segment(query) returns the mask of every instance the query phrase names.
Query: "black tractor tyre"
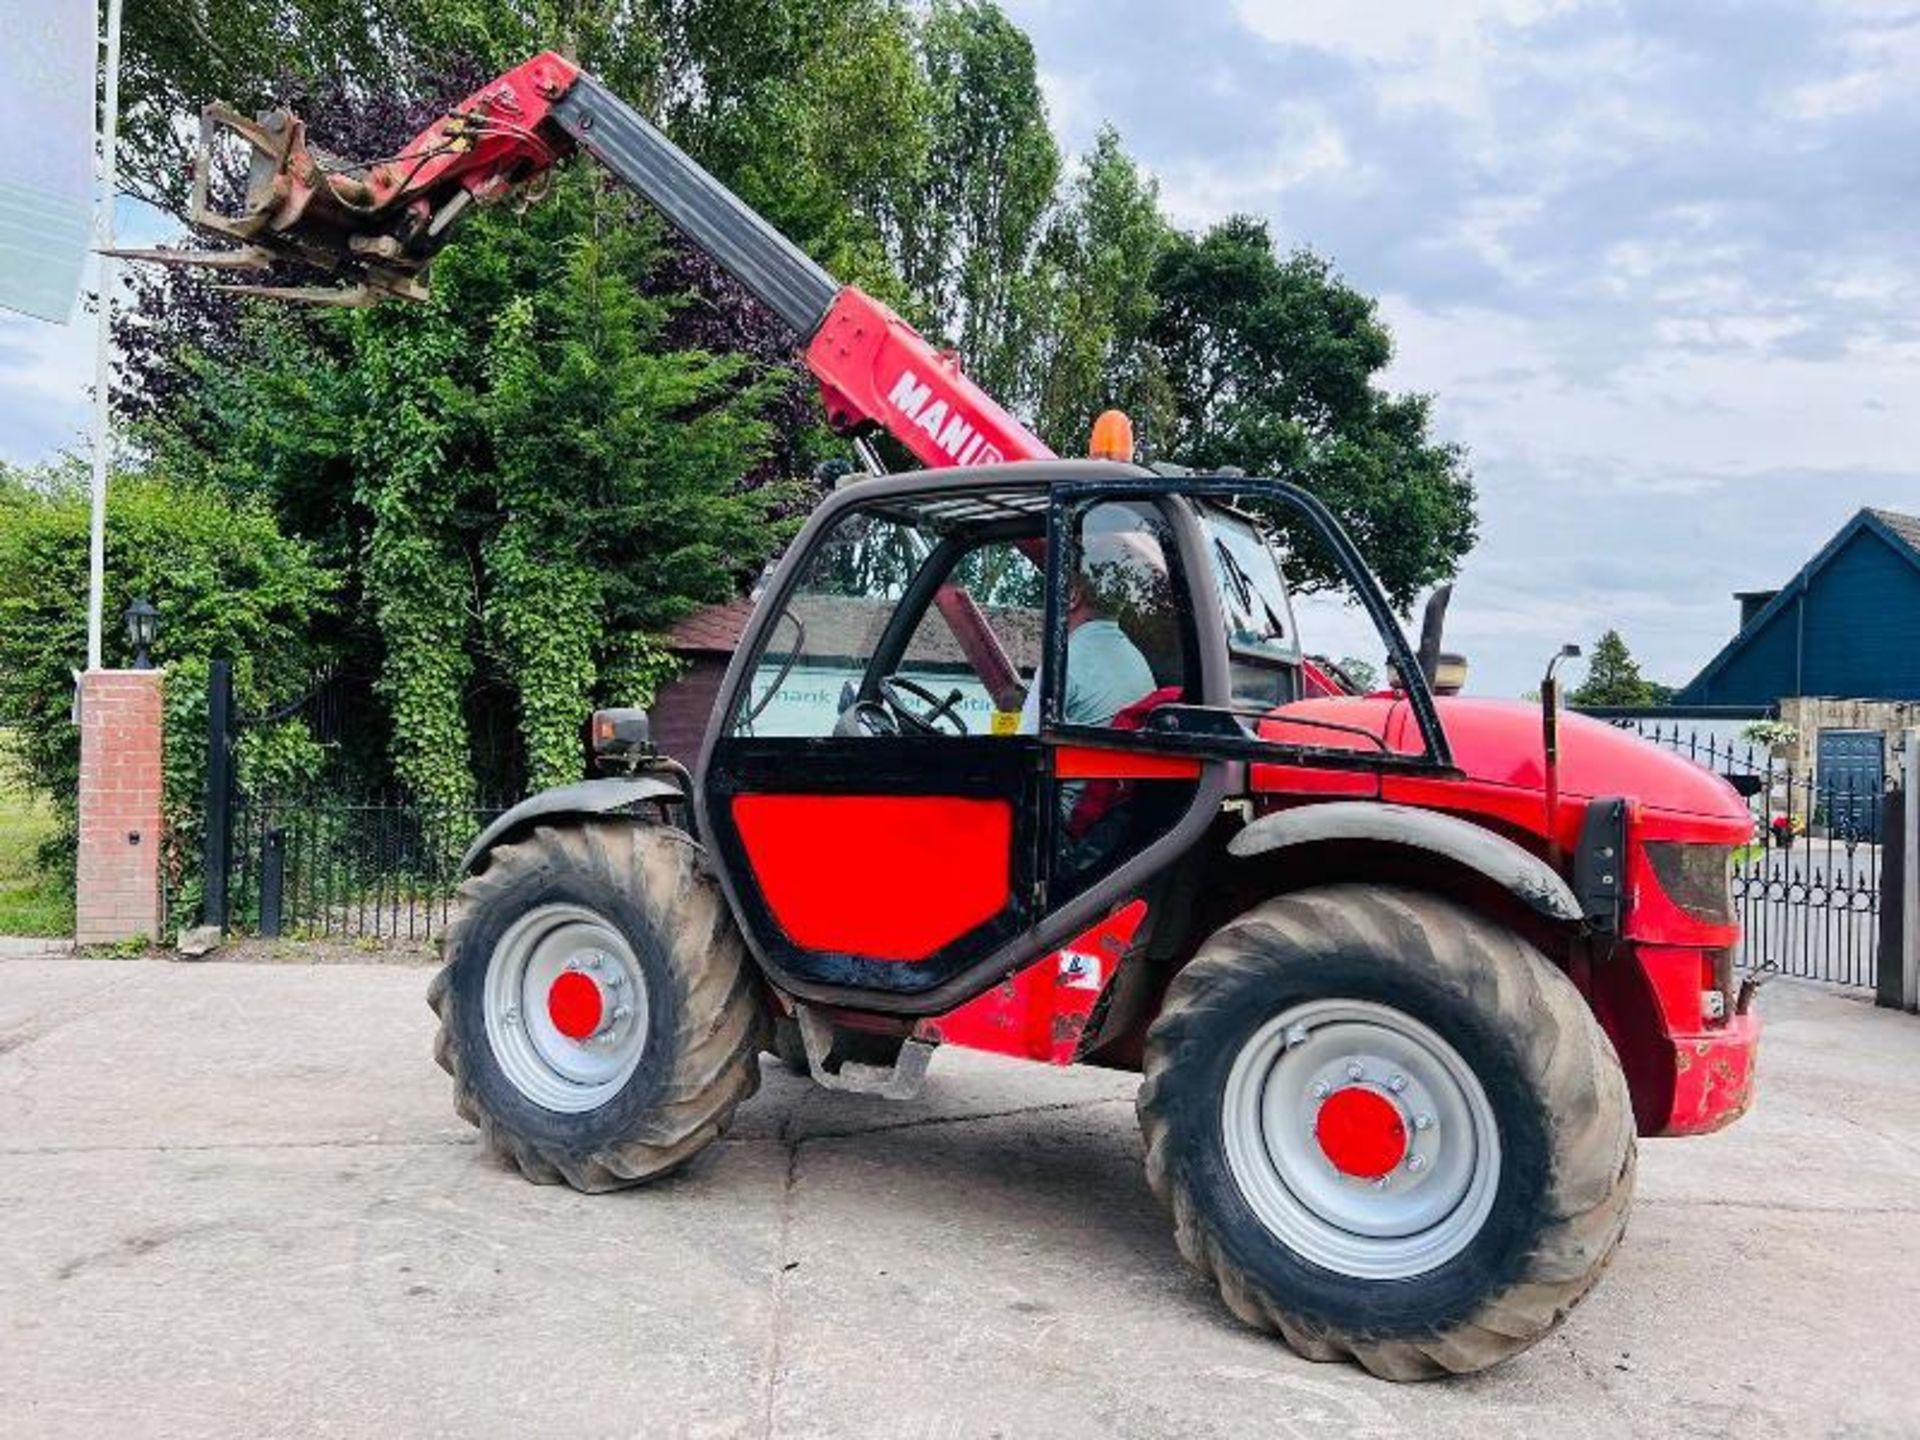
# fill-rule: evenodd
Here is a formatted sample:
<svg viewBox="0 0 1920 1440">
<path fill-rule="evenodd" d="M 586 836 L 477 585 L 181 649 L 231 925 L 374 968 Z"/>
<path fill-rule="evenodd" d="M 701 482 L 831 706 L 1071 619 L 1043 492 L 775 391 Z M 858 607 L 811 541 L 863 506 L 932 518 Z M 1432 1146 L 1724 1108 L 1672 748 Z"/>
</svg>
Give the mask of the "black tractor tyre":
<svg viewBox="0 0 1920 1440">
<path fill-rule="evenodd" d="M 453 1077 L 455 1111 L 477 1127 L 488 1150 L 536 1183 L 566 1183 L 583 1192 L 601 1192 L 650 1181 L 683 1165 L 720 1135 L 759 1083 L 758 1055 L 770 1041 L 771 1028 L 762 987 L 719 886 L 693 839 L 671 827 L 614 820 L 545 825 L 491 853 L 489 864 L 459 886 L 456 913 L 441 942 L 442 965 L 429 986 L 428 1001 L 440 1020 L 434 1058 Z M 537 1103 L 506 1075 L 487 1029 L 487 973 L 497 947 L 514 923 L 546 905 L 588 910 L 624 938 L 646 987 L 646 1026 L 637 1066 L 616 1091 L 593 1108 L 569 1112 Z"/>
<path fill-rule="evenodd" d="M 1625 1231 L 1635 1174 L 1635 1130 L 1625 1078 L 1611 1044 L 1573 984 L 1520 936 L 1449 901 L 1417 891 L 1342 884 L 1269 899 L 1213 934 L 1175 979 L 1147 1039 L 1138 1105 L 1151 1188 L 1172 1213 L 1179 1250 L 1218 1290 L 1235 1315 L 1316 1361 L 1352 1359 L 1382 1378 L 1408 1380 L 1479 1371 L 1519 1353 L 1556 1327 L 1599 1279 Z M 1370 1002 L 1409 1015 L 1446 1041 L 1482 1087 L 1497 1130 L 1501 1157 L 1486 1215 L 1461 1251 L 1426 1272 L 1393 1278 L 1357 1278 L 1299 1255 L 1255 1214 L 1226 1153 L 1227 1087 L 1237 1055 L 1273 1018 L 1316 1002 Z"/>
</svg>

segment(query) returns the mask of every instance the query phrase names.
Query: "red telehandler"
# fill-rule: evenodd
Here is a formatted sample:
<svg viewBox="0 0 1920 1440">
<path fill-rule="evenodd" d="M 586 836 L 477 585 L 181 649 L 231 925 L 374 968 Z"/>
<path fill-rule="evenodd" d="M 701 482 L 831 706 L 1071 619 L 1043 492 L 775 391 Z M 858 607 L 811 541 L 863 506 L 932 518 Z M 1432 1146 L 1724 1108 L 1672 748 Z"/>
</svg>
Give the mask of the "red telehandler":
<svg viewBox="0 0 1920 1440">
<path fill-rule="evenodd" d="M 354 285 L 302 299 L 419 298 L 430 258 L 465 209 L 521 192 L 577 147 L 599 160 L 794 327 L 837 431 L 891 433 L 929 469 L 846 482 L 821 503 L 767 581 L 720 691 L 695 774 L 654 752 L 643 711 L 601 711 L 590 722 L 598 777 L 525 800 L 476 839 L 430 997 L 458 1111 L 528 1179 L 597 1191 L 650 1181 L 701 1153 L 755 1090 L 769 1049 L 831 1088 L 909 1095 L 939 1045 L 1138 1070 L 1148 1181 L 1172 1213 L 1179 1247 L 1240 1317 L 1315 1359 L 1348 1358 L 1395 1380 L 1479 1370 L 1527 1348 L 1591 1288 L 1624 1233 L 1639 1135 L 1704 1134 L 1748 1107 L 1759 1026 L 1731 970 L 1739 935 L 1727 874 L 1753 822 L 1722 779 L 1615 730 L 1556 710 L 1447 694 L 1437 612 L 1413 648 L 1353 544 L 1312 494 L 1273 479 L 1156 473 L 1114 443 L 1095 461 L 1060 460 L 897 316 L 824 272 L 592 77 L 546 53 L 491 81 L 388 160 L 354 166 L 310 149 L 296 117 L 208 110 L 194 205 L 200 227 L 244 243 L 218 260 L 237 269 L 297 258 Z M 1360 695 L 1302 653 L 1279 554 L 1246 502 L 1322 548 L 1380 634 L 1392 687 Z M 206 149 L 223 128 L 253 147 L 249 194 L 236 214 L 209 206 Z"/>
</svg>

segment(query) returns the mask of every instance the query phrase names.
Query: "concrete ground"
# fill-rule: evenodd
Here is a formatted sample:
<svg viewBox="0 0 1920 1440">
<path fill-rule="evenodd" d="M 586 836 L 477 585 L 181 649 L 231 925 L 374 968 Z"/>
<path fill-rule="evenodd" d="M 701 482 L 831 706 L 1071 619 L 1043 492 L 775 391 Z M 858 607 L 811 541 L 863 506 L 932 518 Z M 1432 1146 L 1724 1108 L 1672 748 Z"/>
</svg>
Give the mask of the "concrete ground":
<svg viewBox="0 0 1920 1440">
<path fill-rule="evenodd" d="M 1181 1261 L 1141 1176 L 1130 1076 L 1046 1070 L 957 1052 L 939 1056 L 926 1095 L 907 1105 L 829 1094 L 780 1072 L 692 1173 L 644 1191 L 594 1198 L 529 1185 L 485 1162 L 430 1059 L 424 970 L 342 965 L 308 967 L 14 958 L 0 961 L 0 1433 L 8 1435 L 498 1435 L 1015 1437 L 1920 1435 L 1920 1021 L 1782 981 L 1763 994 L 1770 1027 L 1757 1112 L 1722 1137 L 1644 1145 L 1636 1218 L 1612 1272 L 1559 1333 L 1507 1367 L 1463 1381 L 1395 1388 L 1349 1368 L 1312 1365 L 1240 1326 Z"/>
</svg>

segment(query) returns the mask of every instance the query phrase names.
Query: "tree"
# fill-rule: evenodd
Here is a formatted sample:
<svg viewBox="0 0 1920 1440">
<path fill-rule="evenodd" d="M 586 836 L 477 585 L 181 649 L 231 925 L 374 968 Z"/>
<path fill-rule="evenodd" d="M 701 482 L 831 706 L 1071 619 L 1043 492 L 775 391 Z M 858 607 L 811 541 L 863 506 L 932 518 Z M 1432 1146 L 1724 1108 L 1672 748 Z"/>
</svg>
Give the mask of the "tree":
<svg viewBox="0 0 1920 1440">
<path fill-rule="evenodd" d="M 1104 126 L 1081 163 L 1046 235 L 1031 285 L 1046 316 L 1031 354 L 1036 395 L 1033 407 L 1038 434 L 1062 454 L 1076 454 L 1085 444 L 1091 419 L 1107 408 L 1122 408 L 1135 420 L 1137 435 L 1151 446 L 1171 411 L 1162 362 L 1148 339 L 1157 308 L 1153 277 L 1160 258 L 1175 236 L 1159 209 L 1157 186 L 1126 153 L 1116 130 Z"/>
<path fill-rule="evenodd" d="M 1360 692 L 1369 693 L 1377 687 L 1379 671 L 1371 661 L 1355 656 L 1342 656 L 1336 663 L 1341 672 L 1356 685 Z"/>
<path fill-rule="evenodd" d="M 1571 692 L 1569 699 L 1575 706 L 1644 706 L 1656 703 L 1654 686 L 1644 679 L 1621 634 L 1615 629 L 1608 629 L 1595 644 L 1589 656 L 1586 677 L 1581 686 Z"/>
<path fill-rule="evenodd" d="M 903 0 L 643 0 L 644 26 L 658 48 L 658 69 L 650 84 L 624 87 L 607 77 L 618 93 L 656 117 L 678 143 L 832 273 L 897 304 L 910 304 L 894 263 L 903 212 L 924 180 L 929 139 L 927 83 L 916 49 L 916 18 Z"/>
<path fill-rule="evenodd" d="M 189 346 L 171 358 L 195 381 L 140 426 L 158 470 L 270 503 L 348 569 L 354 619 L 377 651 L 396 775 L 419 797 L 455 805 L 472 797 L 473 720 L 504 692 L 518 713 L 519 760 L 494 783 L 546 785 L 578 777 L 580 722 L 596 700 L 644 702 L 671 665 L 658 636 L 697 602 L 726 599 L 783 535 L 770 516 L 788 499 L 786 482 L 745 486 L 772 442 L 765 412 L 781 398 L 787 374 L 759 368 L 750 357 L 674 347 L 669 331 L 687 299 L 655 286 L 663 255 L 658 225 L 585 167 L 560 174 L 547 201 L 522 216 L 482 213 L 438 259 L 427 303 L 303 317 L 248 306 L 231 352 L 215 361 Z"/>
<path fill-rule="evenodd" d="M 1343 521 L 1397 606 L 1407 607 L 1420 589 L 1451 576 L 1475 538 L 1474 490 L 1461 448 L 1432 439 L 1428 396 L 1383 392 L 1375 379 L 1391 358 L 1391 340 L 1372 301 L 1343 282 L 1324 259 L 1303 250 L 1277 257 L 1265 222 L 1238 215 L 1199 236 L 1176 235 L 1155 268 L 1156 313 L 1151 332 L 1171 385 L 1175 415 L 1161 457 L 1201 469 L 1237 465 L 1250 473 L 1292 480 L 1312 491 Z M 1310 547 L 1295 547 L 1294 581 L 1306 590 L 1334 582 L 1330 560 Z"/>
<path fill-rule="evenodd" d="M 1031 43 L 994 5 L 978 0 L 935 0 L 918 32 L 928 105 L 920 120 L 928 137 L 923 172 L 901 214 L 895 260 L 915 307 L 930 329 L 954 339 L 976 380 L 1005 404 L 1024 408 L 1031 389 L 1028 356 L 1037 324 L 1025 283 L 1060 174 L 1060 155 L 1048 125 Z"/>
<path fill-rule="evenodd" d="M 226 0 L 149 14 L 130 28 L 131 170 L 154 195 L 178 203 L 179 115 L 216 94 L 246 109 L 291 99 L 329 152 L 370 157 L 389 152 L 492 73 L 550 45 L 577 57 L 837 276 L 892 302 L 928 333 L 956 341 L 973 375 L 1064 453 L 1076 453 L 1099 409 L 1126 407 L 1153 458 L 1279 475 L 1310 487 L 1345 521 L 1398 605 L 1452 571 L 1473 537 L 1472 487 L 1459 449 L 1432 440 L 1426 398 L 1379 388 L 1391 343 L 1371 304 L 1308 252 L 1278 256 L 1264 225 L 1239 217 L 1196 237 L 1175 232 L 1116 133 L 1104 130 L 1063 185 L 1029 40 L 988 0 L 377 0 L 370 30 L 355 32 L 345 0 Z M 477 214 L 437 258 L 430 303 L 343 316 L 237 302 L 174 272 L 151 277 L 120 325 L 124 380 L 116 400 L 155 472 L 263 505 L 343 581 L 338 642 L 378 663 L 398 775 L 423 796 L 459 802 L 478 763 L 500 786 L 565 777 L 576 763 L 571 725 L 590 698 L 644 698 L 667 669 L 659 632 L 691 604 L 732 593 L 813 497 L 799 477 L 834 450 L 782 322 L 585 165 L 572 166 L 527 215 Z M 504 762 L 472 756 L 510 699 L 520 743 Z M 1293 575 L 1307 589 L 1333 578 L 1324 556 L 1296 546 Z"/>
<path fill-rule="evenodd" d="M 236 658 L 236 693 L 244 710 L 257 711 L 303 686 L 327 652 L 315 639 L 332 616 L 339 578 L 316 561 L 311 547 L 280 532 L 267 505 L 209 487 L 126 472 L 115 476 L 108 490 L 105 613 L 117 617 L 137 595 L 151 599 L 162 619 L 152 658 L 168 670 L 167 791 L 170 807 L 184 798 L 198 804 L 191 784 L 205 750 L 205 662 L 212 657 Z M 52 801 L 63 823 L 60 845 L 70 855 L 77 800 L 79 733 L 71 718 L 74 657 L 86 653 L 88 478 L 78 466 L 23 472 L 0 465 L 0 726 L 13 732 L 22 773 L 34 790 Z M 110 622 L 103 636 L 109 666 L 131 660 L 118 626 Z"/>
<path fill-rule="evenodd" d="M 203 0 L 126 6 L 122 32 L 120 143 L 121 183 L 144 200 L 183 212 L 196 133 L 184 122 L 212 100 L 224 100 L 247 114 L 270 103 L 277 87 L 325 75 L 352 74 L 376 94 L 405 70 L 425 15 L 424 0 Z"/>
</svg>

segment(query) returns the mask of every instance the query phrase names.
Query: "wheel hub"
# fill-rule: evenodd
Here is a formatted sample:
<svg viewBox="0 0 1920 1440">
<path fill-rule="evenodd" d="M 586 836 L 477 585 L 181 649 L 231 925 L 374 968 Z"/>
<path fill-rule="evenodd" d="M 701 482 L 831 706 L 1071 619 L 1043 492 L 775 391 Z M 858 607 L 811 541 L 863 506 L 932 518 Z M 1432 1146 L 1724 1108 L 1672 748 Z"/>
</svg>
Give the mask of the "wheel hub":
<svg viewBox="0 0 1920 1440">
<path fill-rule="evenodd" d="M 1312 1129 L 1322 1152 L 1335 1169 L 1344 1175 L 1370 1180 L 1385 1176 L 1401 1164 L 1408 1152 L 1409 1122 L 1395 1103 L 1376 1090 L 1362 1085 L 1350 1085 L 1334 1092 L 1320 1106 Z"/>
<path fill-rule="evenodd" d="M 1406 1013 L 1372 1001 L 1324 1000 L 1295 1005 L 1254 1031 L 1236 1056 L 1222 1096 L 1223 1133 L 1230 1168 L 1244 1198 L 1264 1226 L 1292 1250 L 1322 1267 L 1360 1278 L 1404 1278 L 1424 1273 L 1460 1252 L 1479 1231 L 1491 1209 L 1500 1171 L 1499 1132 L 1483 1088 L 1461 1055 L 1435 1031 Z"/>
<path fill-rule="evenodd" d="M 565 1036 L 576 1041 L 588 1039 L 601 1030 L 609 1009 L 600 985 L 581 971 L 564 971 L 552 981 L 547 997 L 548 1015 L 555 1029 Z"/>
<path fill-rule="evenodd" d="M 645 973 L 631 943 L 617 927 L 582 905 L 554 904 L 534 908 L 510 925 L 490 954 L 484 985 L 487 1035 L 504 1077 L 531 1102 L 560 1113 L 580 1113 L 605 1103 L 618 1093 L 640 1064 L 647 1045 L 650 1010 Z"/>
</svg>

